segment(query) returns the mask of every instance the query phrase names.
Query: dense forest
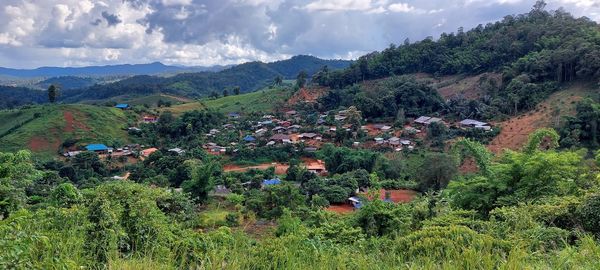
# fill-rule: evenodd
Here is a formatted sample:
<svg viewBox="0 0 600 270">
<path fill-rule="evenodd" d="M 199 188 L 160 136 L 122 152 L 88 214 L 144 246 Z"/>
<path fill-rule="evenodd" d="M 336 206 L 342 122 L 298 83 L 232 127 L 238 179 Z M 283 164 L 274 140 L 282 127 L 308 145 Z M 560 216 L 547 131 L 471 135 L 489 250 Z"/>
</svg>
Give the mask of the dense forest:
<svg viewBox="0 0 600 270">
<path fill-rule="evenodd" d="M 44 103 L 48 101 L 48 96 L 45 91 L 35 90 L 27 88 L 21 87 L 4 86 L 0 85 L 0 109 L 7 108 L 13 108 L 21 106 L 27 104 L 35 104 Z"/>
</svg>

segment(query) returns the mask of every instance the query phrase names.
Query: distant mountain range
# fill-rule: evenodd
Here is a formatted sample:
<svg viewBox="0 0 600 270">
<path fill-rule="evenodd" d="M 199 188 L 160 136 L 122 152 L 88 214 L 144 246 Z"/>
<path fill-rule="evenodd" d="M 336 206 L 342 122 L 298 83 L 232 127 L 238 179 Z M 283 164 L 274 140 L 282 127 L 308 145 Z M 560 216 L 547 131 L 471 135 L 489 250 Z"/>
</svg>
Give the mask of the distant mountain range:
<svg viewBox="0 0 600 270">
<path fill-rule="evenodd" d="M 300 71 L 305 71 L 310 77 L 326 65 L 331 70 L 347 68 L 353 62 L 345 60 L 327 60 L 305 55 L 299 55 L 289 59 L 269 63 L 257 62 L 250 62 L 229 67 L 219 66 L 207 68 L 188 68 L 168 66 L 158 63 L 143 65 L 126 65 L 95 67 L 71 68 L 43 68 L 32 70 L 0 69 L 0 77 L 3 72 L 10 72 L 4 76 L 24 78 L 26 76 L 48 76 L 49 78 L 35 83 L 29 88 L 20 87 L 0 86 L 0 108 L 8 108 L 33 103 L 42 103 L 46 101 L 46 92 L 39 89 L 46 89 L 51 84 L 59 85 L 60 89 L 59 102 L 68 103 L 74 103 L 93 100 L 95 101 L 106 100 L 125 95 L 142 96 L 156 94 L 170 94 L 184 97 L 195 98 L 206 96 L 214 92 L 220 93 L 224 90 L 231 90 L 235 87 L 240 87 L 241 92 L 251 92 L 272 84 L 274 78 L 279 76 L 285 79 L 295 79 Z M 125 73 L 133 76 L 110 83 L 103 83 L 93 76 L 124 76 Z M 170 73 L 174 76 L 156 76 Z"/>
<path fill-rule="evenodd" d="M 165 65 L 159 62 L 146 64 L 132 64 L 116 65 L 98 66 L 76 67 L 42 67 L 34 69 L 13 69 L 0 67 L 0 77 L 1 75 L 19 78 L 48 77 L 75 76 L 103 76 L 126 75 L 153 75 L 170 73 L 191 72 L 200 72 L 209 71 L 214 72 L 221 71 L 229 66 L 192 67 L 174 66 Z"/>
</svg>

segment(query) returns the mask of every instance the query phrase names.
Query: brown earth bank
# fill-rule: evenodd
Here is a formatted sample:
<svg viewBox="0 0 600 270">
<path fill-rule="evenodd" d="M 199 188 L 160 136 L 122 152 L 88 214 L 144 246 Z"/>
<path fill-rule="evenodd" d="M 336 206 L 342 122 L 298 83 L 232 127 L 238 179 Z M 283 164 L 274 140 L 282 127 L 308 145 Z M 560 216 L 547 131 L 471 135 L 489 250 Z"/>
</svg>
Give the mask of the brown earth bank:
<svg viewBox="0 0 600 270">
<path fill-rule="evenodd" d="M 528 140 L 528 136 L 536 130 L 544 127 L 557 128 L 563 123 L 561 121 L 564 116 L 574 115 L 577 102 L 581 100 L 592 92 L 594 87 L 581 83 L 577 83 L 569 86 L 565 89 L 554 93 L 548 98 L 536 106 L 536 108 L 526 113 L 510 118 L 509 120 L 497 123 L 496 126 L 501 128 L 500 134 L 489 143 L 488 149 L 497 154 L 505 149 L 518 150 L 522 148 Z"/>
</svg>

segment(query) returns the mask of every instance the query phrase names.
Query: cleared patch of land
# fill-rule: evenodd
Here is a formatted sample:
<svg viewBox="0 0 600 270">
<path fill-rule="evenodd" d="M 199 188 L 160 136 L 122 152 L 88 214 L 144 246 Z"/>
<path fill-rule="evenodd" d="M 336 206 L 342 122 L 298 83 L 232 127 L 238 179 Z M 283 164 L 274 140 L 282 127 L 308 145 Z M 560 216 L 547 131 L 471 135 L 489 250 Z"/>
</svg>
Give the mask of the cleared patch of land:
<svg viewBox="0 0 600 270">
<path fill-rule="evenodd" d="M 113 144 L 113 142 L 126 143 L 128 139 L 127 133 L 124 129 L 127 123 L 125 112 L 115 108 L 76 104 L 70 105 L 53 105 L 35 106 L 17 111 L 0 111 L 0 119 L 4 120 L 0 126 L 0 132 L 5 135 L 0 138 L 0 151 L 15 151 L 29 149 L 39 156 L 44 157 L 50 157 L 56 155 L 60 145 L 68 139 L 74 139 L 78 144 L 97 143 Z"/>
<path fill-rule="evenodd" d="M 207 108 L 217 110 L 224 113 L 235 112 L 247 113 L 252 112 L 265 112 L 272 111 L 274 108 L 281 107 L 285 104 L 285 100 L 289 98 L 290 92 L 287 90 L 279 88 L 275 88 L 271 89 L 265 89 L 250 93 L 236 95 L 232 95 L 215 99 L 208 98 L 195 102 L 185 103 L 162 109 L 164 111 L 170 111 L 174 114 L 178 115 L 187 111 L 198 110 Z"/>
<path fill-rule="evenodd" d="M 577 83 L 568 86 L 564 89 L 554 93 L 544 101 L 537 105 L 535 109 L 523 114 L 514 117 L 506 121 L 495 124 L 501 128 L 501 133 L 487 146 L 493 153 L 498 153 L 505 149 L 518 150 L 524 146 L 528 139 L 529 134 L 533 133 L 537 129 L 547 127 L 555 128 L 561 126 L 561 119 L 565 116 L 574 115 L 577 102 L 598 90 L 597 86 L 590 85 L 590 84 Z"/>
</svg>

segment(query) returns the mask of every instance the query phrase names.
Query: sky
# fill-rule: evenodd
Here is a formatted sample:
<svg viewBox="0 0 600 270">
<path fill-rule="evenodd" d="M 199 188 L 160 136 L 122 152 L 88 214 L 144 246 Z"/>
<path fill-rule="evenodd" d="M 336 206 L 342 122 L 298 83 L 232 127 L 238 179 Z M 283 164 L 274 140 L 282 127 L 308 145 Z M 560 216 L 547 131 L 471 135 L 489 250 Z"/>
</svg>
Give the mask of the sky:
<svg viewBox="0 0 600 270">
<path fill-rule="evenodd" d="M 461 26 L 467 30 L 473 27 L 502 19 L 505 15 L 529 12 L 535 1 L 514 0 L 220 0 L 0 0 L 0 67 L 33 68 L 43 66 L 77 66 L 160 62 L 172 65 L 201 66 L 234 64 L 250 61 L 274 61 L 300 54 L 306 54 L 329 59 L 352 59 L 369 52 L 386 48 L 392 43 L 398 44 L 407 39 L 415 41 L 431 36 L 435 38 L 444 32 L 454 32 Z M 563 8 L 577 17 L 585 16 L 600 23 L 600 0 L 547 0 L 549 10 Z"/>
</svg>

